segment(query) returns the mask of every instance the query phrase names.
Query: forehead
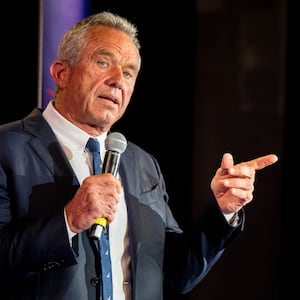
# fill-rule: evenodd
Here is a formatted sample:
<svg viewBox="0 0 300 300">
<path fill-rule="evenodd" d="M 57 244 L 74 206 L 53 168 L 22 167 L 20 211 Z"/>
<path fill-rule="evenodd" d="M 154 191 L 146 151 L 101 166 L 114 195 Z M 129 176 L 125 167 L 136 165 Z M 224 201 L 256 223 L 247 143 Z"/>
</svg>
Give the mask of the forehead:
<svg viewBox="0 0 300 300">
<path fill-rule="evenodd" d="M 88 47 L 95 49 L 108 48 L 112 48 L 123 54 L 128 53 L 130 56 L 135 55 L 139 56 L 139 51 L 130 36 L 123 32 L 114 28 L 107 27 L 100 25 L 99 26 L 95 26 L 91 28 L 87 34 L 88 40 Z"/>
</svg>

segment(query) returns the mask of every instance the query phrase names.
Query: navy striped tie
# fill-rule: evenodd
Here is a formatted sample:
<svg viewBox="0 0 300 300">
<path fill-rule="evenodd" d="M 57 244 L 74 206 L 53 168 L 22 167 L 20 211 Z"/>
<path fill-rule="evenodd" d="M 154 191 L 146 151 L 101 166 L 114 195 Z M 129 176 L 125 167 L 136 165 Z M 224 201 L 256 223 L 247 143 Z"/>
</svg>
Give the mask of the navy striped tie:
<svg viewBox="0 0 300 300">
<path fill-rule="evenodd" d="M 108 230 L 109 228 L 108 223 L 103 230 L 99 242 L 100 255 L 101 265 L 101 279 L 100 290 L 101 300 L 113 300 L 112 281 L 112 276 L 111 263 L 109 243 L 109 237 Z M 93 157 L 93 174 L 99 174 L 102 172 L 101 169 L 100 145 L 97 139 L 89 138 L 86 148 L 92 153 Z"/>
</svg>

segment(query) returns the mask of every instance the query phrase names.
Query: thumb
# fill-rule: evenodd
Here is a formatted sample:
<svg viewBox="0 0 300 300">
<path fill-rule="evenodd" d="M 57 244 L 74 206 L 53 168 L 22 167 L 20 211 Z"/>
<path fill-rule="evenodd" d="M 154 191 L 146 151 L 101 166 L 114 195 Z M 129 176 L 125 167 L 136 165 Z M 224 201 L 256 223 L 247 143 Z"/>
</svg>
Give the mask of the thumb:
<svg viewBox="0 0 300 300">
<path fill-rule="evenodd" d="M 233 156 L 229 153 L 225 153 L 222 158 L 221 165 L 221 169 L 226 170 L 227 170 L 232 167 L 234 166 Z"/>
</svg>

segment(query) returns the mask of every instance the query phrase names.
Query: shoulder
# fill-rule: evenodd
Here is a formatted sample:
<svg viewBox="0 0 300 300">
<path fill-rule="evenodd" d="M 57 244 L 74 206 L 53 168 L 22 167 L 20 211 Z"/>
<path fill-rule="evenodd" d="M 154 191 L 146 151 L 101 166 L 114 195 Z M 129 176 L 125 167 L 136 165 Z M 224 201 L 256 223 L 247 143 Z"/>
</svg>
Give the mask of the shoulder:
<svg viewBox="0 0 300 300">
<path fill-rule="evenodd" d="M 150 153 L 140 146 L 130 141 L 128 141 L 127 147 L 124 153 L 124 154 L 135 157 L 135 158 L 140 157 L 147 160 L 152 160 L 156 161 L 156 160 L 151 153 Z"/>
<path fill-rule="evenodd" d="M 161 173 L 159 164 L 155 157 L 150 153 L 146 150 L 140 146 L 130 141 L 128 141 L 127 147 L 124 153 L 123 152 L 124 160 L 125 161 L 129 161 L 137 167 L 144 169 L 153 170 L 151 171 L 157 173 Z"/>
<path fill-rule="evenodd" d="M 48 137 L 49 140 L 53 135 L 50 127 L 42 115 L 42 111 L 36 107 L 32 112 L 22 119 L 1 125 L 0 126 L 0 140 L 3 141 L 6 148 L 9 148 L 9 145 L 15 147 L 18 145 L 21 147 L 33 139 L 38 138 Z"/>
<path fill-rule="evenodd" d="M 4 124 L 0 125 L 0 134 L 10 133 L 15 132 L 17 132 L 21 130 L 25 127 L 25 124 L 29 124 L 28 125 L 32 123 L 41 122 L 41 120 L 44 120 L 45 121 L 43 117 L 42 116 L 42 112 L 40 109 L 36 108 L 33 111 L 22 119 L 16 120 L 9 123 Z"/>
</svg>

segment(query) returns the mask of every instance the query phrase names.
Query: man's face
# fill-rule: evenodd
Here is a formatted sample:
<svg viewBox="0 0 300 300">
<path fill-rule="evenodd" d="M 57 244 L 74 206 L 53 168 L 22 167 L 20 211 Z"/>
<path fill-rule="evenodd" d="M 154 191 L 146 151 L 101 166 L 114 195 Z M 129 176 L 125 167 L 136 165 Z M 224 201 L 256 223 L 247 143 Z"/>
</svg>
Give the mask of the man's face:
<svg viewBox="0 0 300 300">
<path fill-rule="evenodd" d="M 80 61 L 72 67 L 66 66 L 61 75 L 61 80 L 63 81 L 62 90 L 58 95 L 56 107 L 60 113 L 73 123 L 90 134 L 97 135 L 108 130 L 118 120 L 122 117 L 128 105 L 132 95 L 140 67 L 140 56 L 138 50 L 132 40 L 124 33 L 114 29 L 102 26 L 98 26 L 91 29 L 87 35 L 88 43 L 82 52 Z"/>
</svg>

